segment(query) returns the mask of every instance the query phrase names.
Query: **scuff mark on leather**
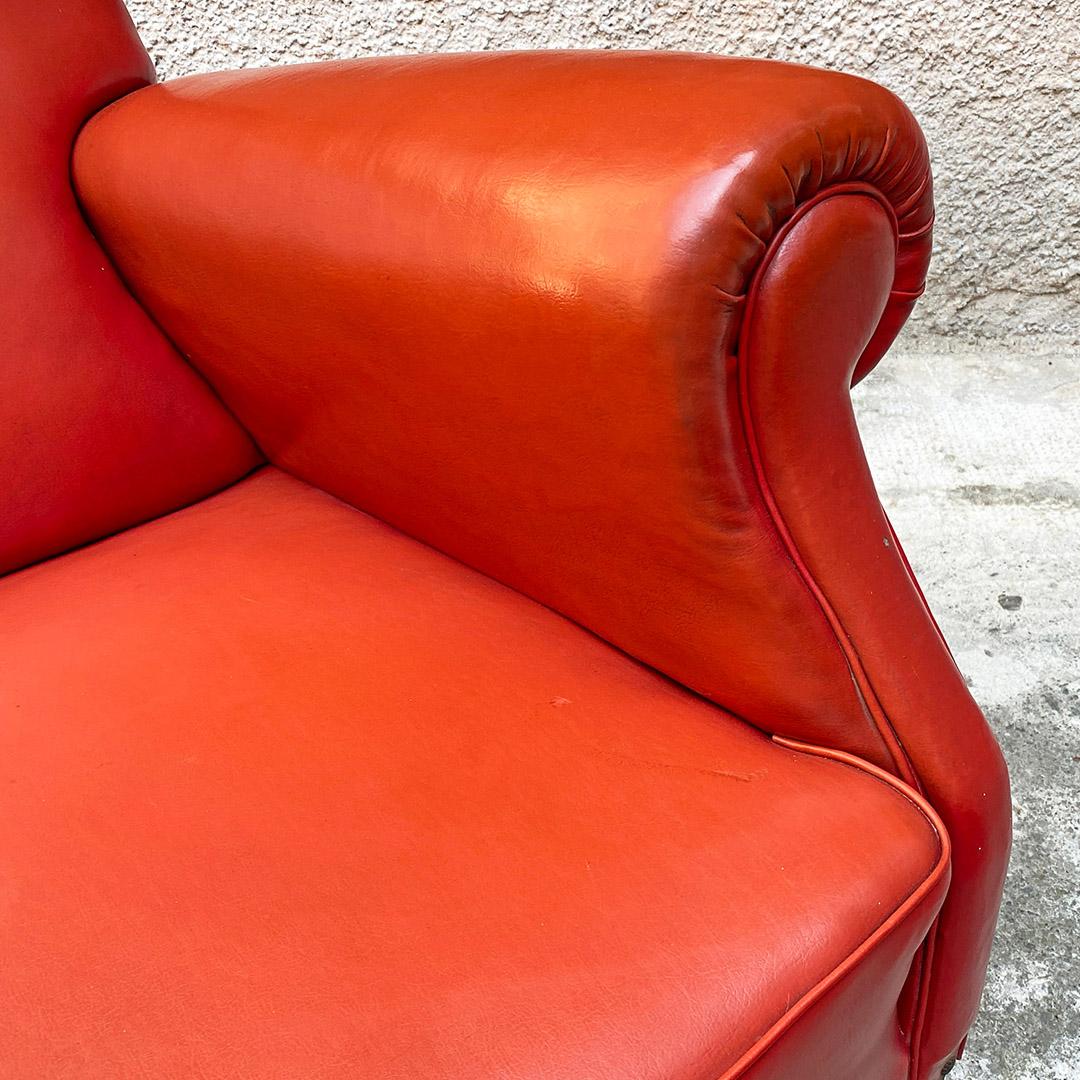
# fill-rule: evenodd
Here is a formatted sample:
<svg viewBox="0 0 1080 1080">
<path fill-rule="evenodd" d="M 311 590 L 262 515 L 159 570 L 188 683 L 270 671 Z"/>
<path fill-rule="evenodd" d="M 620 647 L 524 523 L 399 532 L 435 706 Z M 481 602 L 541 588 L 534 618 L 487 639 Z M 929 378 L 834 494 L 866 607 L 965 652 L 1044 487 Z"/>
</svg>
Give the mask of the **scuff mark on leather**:
<svg viewBox="0 0 1080 1080">
<path fill-rule="evenodd" d="M 606 757 L 634 765 L 652 768 L 686 771 L 748 783 L 765 776 L 769 770 L 763 768 L 746 772 L 738 772 L 699 765 L 676 762 L 651 760 L 596 746 L 597 752 Z"/>
</svg>

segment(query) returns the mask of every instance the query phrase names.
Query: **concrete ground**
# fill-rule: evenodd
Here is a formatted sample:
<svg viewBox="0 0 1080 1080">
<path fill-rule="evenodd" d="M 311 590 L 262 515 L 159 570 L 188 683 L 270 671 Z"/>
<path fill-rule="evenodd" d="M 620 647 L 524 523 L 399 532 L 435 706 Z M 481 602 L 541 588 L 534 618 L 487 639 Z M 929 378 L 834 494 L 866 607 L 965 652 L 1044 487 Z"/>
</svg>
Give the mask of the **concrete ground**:
<svg viewBox="0 0 1080 1080">
<path fill-rule="evenodd" d="M 947 355 L 905 354 L 890 356 L 854 395 L 860 425 L 881 496 L 960 666 L 1003 746 L 1013 776 L 1014 851 L 987 989 L 964 1059 L 949 1080 L 1080 1080 L 1080 356 L 971 353 Z"/>
</svg>

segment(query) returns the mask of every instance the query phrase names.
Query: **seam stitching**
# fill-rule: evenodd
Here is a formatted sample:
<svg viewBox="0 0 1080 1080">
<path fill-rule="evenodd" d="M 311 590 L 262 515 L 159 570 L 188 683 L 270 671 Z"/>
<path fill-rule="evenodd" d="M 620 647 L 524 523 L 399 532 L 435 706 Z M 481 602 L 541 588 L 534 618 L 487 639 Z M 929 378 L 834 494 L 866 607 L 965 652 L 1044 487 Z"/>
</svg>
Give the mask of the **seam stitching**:
<svg viewBox="0 0 1080 1080">
<path fill-rule="evenodd" d="M 951 844 L 943 823 L 931 806 L 921 795 L 898 778 L 854 755 L 774 735 L 772 742 L 792 751 L 826 759 L 864 773 L 899 794 L 925 819 L 938 841 L 938 855 L 923 879 L 915 884 L 888 916 L 830 971 L 807 991 L 731 1066 L 718 1076 L 715 1080 L 738 1080 L 800 1019 L 851 972 L 866 955 L 883 942 L 913 914 L 941 881 L 951 863 Z M 937 922 L 936 917 L 928 937 L 933 935 Z"/>
<path fill-rule="evenodd" d="M 890 756 L 899 775 L 921 794 L 922 788 L 918 775 L 870 680 L 846 627 L 804 561 L 788 528 L 767 479 L 757 442 L 755 425 L 749 397 L 749 336 L 755 296 L 784 239 L 810 209 L 831 198 L 851 194 L 860 194 L 875 199 L 887 213 L 893 226 L 897 247 L 911 236 L 928 232 L 933 222 L 911 234 L 901 234 L 895 210 L 881 191 L 866 182 L 844 182 L 823 189 L 798 207 L 771 240 L 751 280 L 736 343 L 738 389 L 746 442 L 758 488 L 774 526 L 797 571 L 822 611 L 844 656 L 869 719 Z M 909 1035 L 909 1080 L 919 1060 L 931 985 L 933 946 L 939 929 L 936 921 L 921 948 L 913 1023 Z M 892 288 L 883 316 L 893 301 L 913 302 L 920 294 Z"/>
<path fill-rule="evenodd" d="M 749 371 L 747 340 L 756 295 L 777 251 L 786 237 L 807 212 L 830 198 L 851 194 L 862 194 L 873 198 L 887 211 L 897 236 L 896 218 L 891 206 L 879 190 L 863 183 L 845 183 L 828 187 L 800 206 L 776 234 L 755 273 L 748 294 L 748 302 L 744 312 L 736 350 L 740 406 L 743 417 L 744 433 L 758 488 L 773 523 L 800 576 L 820 607 L 845 658 L 873 726 L 882 740 L 900 775 L 917 789 L 920 785 L 914 769 L 874 690 L 845 627 L 802 558 L 768 483 L 756 438 L 756 430 L 748 393 Z"/>
<path fill-rule="evenodd" d="M 909 1039 L 910 1055 L 909 1059 L 908 1080 L 917 1080 L 922 1054 L 922 1039 L 928 1013 L 933 969 L 933 960 L 940 931 L 940 915 L 935 920 L 921 948 L 923 960 L 916 1000 L 916 1015 Z"/>
</svg>

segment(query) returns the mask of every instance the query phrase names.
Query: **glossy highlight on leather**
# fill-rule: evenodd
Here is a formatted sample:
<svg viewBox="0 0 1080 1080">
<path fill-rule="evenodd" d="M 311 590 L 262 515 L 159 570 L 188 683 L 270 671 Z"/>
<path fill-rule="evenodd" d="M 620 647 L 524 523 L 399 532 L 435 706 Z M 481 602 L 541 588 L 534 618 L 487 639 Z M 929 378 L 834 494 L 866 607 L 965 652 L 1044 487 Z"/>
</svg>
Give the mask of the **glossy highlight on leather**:
<svg viewBox="0 0 1080 1080">
<path fill-rule="evenodd" d="M 0 919 L 21 1040 L 0 1045 L 17 1076 L 209 1075 L 678 1080 L 932 1080 L 963 1040 L 978 1002 L 1009 846 L 1009 788 L 1000 752 L 951 659 L 876 497 L 851 414 L 849 388 L 879 360 L 923 288 L 933 217 L 929 159 L 915 120 L 891 93 L 863 79 L 791 65 L 686 54 L 559 52 L 389 58 L 206 75 L 157 86 L 119 4 L 88 0 L 61 14 L 21 2 L 2 46 L 13 94 L 63 103 L 63 125 L 31 107 L 4 154 L 44 145 L 51 155 L 5 182 L 32 214 L 3 224 L 18 246 L 46 221 L 62 223 L 40 252 L 58 308 L 16 296 L 13 419 L 0 459 L 10 481 L 6 568 L 124 529 L 101 543 L 0 579 L 4 758 L 13 770 L 0 847 L 16 897 Z M 46 42 L 92 73 L 95 91 L 45 75 Z"/>
</svg>

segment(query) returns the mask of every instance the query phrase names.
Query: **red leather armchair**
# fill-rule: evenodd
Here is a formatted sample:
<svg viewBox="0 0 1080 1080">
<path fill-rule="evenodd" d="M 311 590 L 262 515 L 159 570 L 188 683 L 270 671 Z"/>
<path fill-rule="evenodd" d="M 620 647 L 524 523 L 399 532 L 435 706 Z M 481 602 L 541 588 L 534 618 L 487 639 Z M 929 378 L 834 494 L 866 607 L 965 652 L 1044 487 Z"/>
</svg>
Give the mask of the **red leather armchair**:
<svg viewBox="0 0 1080 1080">
<path fill-rule="evenodd" d="M 1009 848 L 1009 787 L 999 751 L 937 631 L 872 487 L 851 413 L 848 390 L 882 355 L 923 287 L 932 220 L 930 169 L 918 126 L 891 93 L 860 79 L 793 66 L 692 55 L 547 53 L 383 59 L 201 76 L 159 86 L 124 11 L 114 0 L 13 1 L 0 16 L 2 199 L 0 608 L 1 1071 L 9 1079 L 126 1077 L 927 1080 L 948 1068 L 976 1011 Z"/>
</svg>

